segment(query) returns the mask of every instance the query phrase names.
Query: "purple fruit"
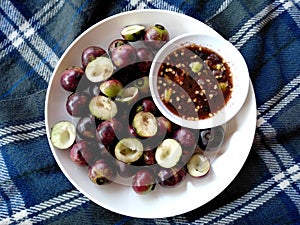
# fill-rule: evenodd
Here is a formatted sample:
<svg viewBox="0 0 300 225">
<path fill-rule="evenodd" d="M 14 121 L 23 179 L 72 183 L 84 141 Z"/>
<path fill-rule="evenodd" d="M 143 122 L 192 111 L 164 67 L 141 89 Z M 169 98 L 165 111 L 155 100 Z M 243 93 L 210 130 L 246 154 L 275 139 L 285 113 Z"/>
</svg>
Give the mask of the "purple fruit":
<svg viewBox="0 0 300 225">
<path fill-rule="evenodd" d="M 151 149 L 152 150 L 145 150 L 143 154 L 143 158 L 146 165 L 155 165 L 157 163 L 155 159 L 155 150 Z"/>
<path fill-rule="evenodd" d="M 96 135 L 96 121 L 94 116 L 90 115 L 88 116 L 87 116 L 80 118 L 78 122 L 77 121 L 76 129 L 78 136 L 83 139 L 87 140 L 91 140 L 95 139 Z"/>
<path fill-rule="evenodd" d="M 127 163 L 121 162 L 123 161 L 116 160 L 117 162 L 117 167 L 118 173 L 121 177 L 126 178 L 132 177 L 136 172 L 138 167 L 131 165 Z"/>
<path fill-rule="evenodd" d="M 123 39 L 116 39 L 110 43 L 108 47 L 108 51 L 111 53 L 114 49 L 122 45 L 128 44 L 129 42 Z"/>
<path fill-rule="evenodd" d="M 160 168 L 157 174 L 157 180 L 160 185 L 165 188 L 173 188 L 177 186 L 183 181 L 186 176 L 187 172 L 186 167 L 181 167 L 183 168 Z"/>
<path fill-rule="evenodd" d="M 156 184 L 153 172 L 149 169 L 145 167 L 141 169 L 134 175 L 134 176 L 132 180 L 132 187 L 134 191 L 138 194 L 146 194 L 154 190 Z"/>
<path fill-rule="evenodd" d="M 84 70 L 82 68 L 74 66 L 69 68 L 62 73 L 60 81 L 61 85 L 66 91 L 75 92 L 77 88 L 80 81 L 84 74 Z"/>
<path fill-rule="evenodd" d="M 168 41 L 169 41 L 169 33 L 165 27 L 159 24 L 156 24 L 156 25 L 149 27 L 145 30 L 144 38 L 145 42 L 145 43 L 148 47 L 153 49 L 156 50 L 160 48 Z"/>
<path fill-rule="evenodd" d="M 96 130 L 96 134 L 97 140 L 105 146 L 107 146 L 113 143 L 114 143 L 117 138 L 117 134 L 119 134 L 122 130 L 122 125 L 119 121 L 114 118 L 112 119 L 106 120 L 100 123 L 97 128 Z"/>
<path fill-rule="evenodd" d="M 169 120 L 162 116 L 158 117 L 157 118 L 158 129 L 157 136 L 165 136 L 171 133 L 172 129 L 172 124 Z"/>
<path fill-rule="evenodd" d="M 153 55 L 152 51 L 145 47 L 141 47 L 136 50 L 138 59 L 138 67 L 141 72 L 145 73 L 149 72 L 150 67 L 153 59 L 154 57 L 154 53 Z"/>
<path fill-rule="evenodd" d="M 143 99 L 139 105 L 137 107 L 136 112 L 144 111 L 145 112 L 149 112 L 153 114 L 155 114 L 157 110 L 157 108 L 155 104 L 152 100 L 148 99 Z"/>
<path fill-rule="evenodd" d="M 66 104 L 66 108 L 68 112 L 71 116 L 78 117 L 80 117 L 88 114 L 88 109 L 89 99 L 90 101 L 89 95 L 83 92 L 75 92 L 68 96 Z"/>
<path fill-rule="evenodd" d="M 90 46 L 83 50 L 81 59 L 83 67 L 86 68 L 87 64 L 92 61 L 96 58 L 105 54 L 106 54 L 106 52 L 103 48 L 96 46 Z"/>
<path fill-rule="evenodd" d="M 192 149 L 194 150 L 196 145 L 195 136 L 193 132 L 189 129 L 187 128 L 183 128 L 183 127 L 181 128 L 176 130 L 173 135 L 173 138 L 179 142 L 183 149 Z"/>
<path fill-rule="evenodd" d="M 115 167 L 110 161 L 102 159 L 98 160 L 92 165 L 88 167 L 88 175 L 91 181 L 96 184 L 101 185 L 108 184 L 115 180 L 117 175 L 117 171 Z"/>
<path fill-rule="evenodd" d="M 116 67 L 121 68 L 123 68 L 129 65 L 136 63 L 137 57 L 136 51 L 135 48 L 128 44 L 123 45 L 119 46 L 112 50 L 111 55 L 112 60 Z"/>
<path fill-rule="evenodd" d="M 76 164 L 80 166 L 87 166 L 93 160 L 94 156 L 93 151 L 94 153 L 94 146 L 93 146 L 86 141 L 84 140 L 80 140 L 73 145 L 69 153 L 71 160 Z"/>
</svg>

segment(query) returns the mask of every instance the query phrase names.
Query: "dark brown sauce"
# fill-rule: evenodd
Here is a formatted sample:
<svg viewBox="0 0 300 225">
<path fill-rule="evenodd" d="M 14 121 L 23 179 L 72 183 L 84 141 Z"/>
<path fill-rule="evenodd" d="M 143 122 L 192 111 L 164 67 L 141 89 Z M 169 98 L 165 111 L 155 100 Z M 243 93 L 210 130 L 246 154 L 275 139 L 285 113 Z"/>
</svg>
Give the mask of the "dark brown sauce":
<svg viewBox="0 0 300 225">
<path fill-rule="evenodd" d="M 232 88 L 233 87 L 231 73 L 229 66 L 219 54 L 208 48 L 199 46 L 194 44 L 178 48 L 167 56 L 159 69 L 158 80 L 158 92 L 160 97 L 166 106 L 172 113 L 188 120 L 195 120 L 204 119 L 212 116 L 223 107 L 227 103 L 231 96 Z"/>
</svg>

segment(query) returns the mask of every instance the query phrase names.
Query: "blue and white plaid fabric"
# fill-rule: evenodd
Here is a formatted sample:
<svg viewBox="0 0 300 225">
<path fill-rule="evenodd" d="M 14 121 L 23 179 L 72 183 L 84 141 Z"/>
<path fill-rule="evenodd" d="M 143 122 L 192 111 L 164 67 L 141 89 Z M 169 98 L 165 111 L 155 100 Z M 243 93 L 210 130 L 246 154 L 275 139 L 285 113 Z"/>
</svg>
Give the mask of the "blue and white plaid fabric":
<svg viewBox="0 0 300 225">
<path fill-rule="evenodd" d="M 109 1 L 89 0 L 0 0 L 0 151 L 0 225 L 11 224 L 165 224 L 300 224 L 300 63 L 300 0 L 209 0 L 205 1 L 187 0 L 128 0 L 124 1 L 116 0 Z M 253 145 L 249 156 L 241 171 L 233 182 L 219 195 L 209 203 L 188 213 L 171 218 L 153 219 L 136 219 L 113 213 L 91 202 L 72 186 L 56 164 L 47 142 L 44 119 L 45 92 L 53 70 L 62 54 L 75 38 L 90 26 L 107 17 L 120 12 L 144 8 L 159 8 L 184 13 L 208 24 L 237 47 L 245 58 L 248 65 L 256 96 L 258 109 L 257 128 Z"/>
</svg>

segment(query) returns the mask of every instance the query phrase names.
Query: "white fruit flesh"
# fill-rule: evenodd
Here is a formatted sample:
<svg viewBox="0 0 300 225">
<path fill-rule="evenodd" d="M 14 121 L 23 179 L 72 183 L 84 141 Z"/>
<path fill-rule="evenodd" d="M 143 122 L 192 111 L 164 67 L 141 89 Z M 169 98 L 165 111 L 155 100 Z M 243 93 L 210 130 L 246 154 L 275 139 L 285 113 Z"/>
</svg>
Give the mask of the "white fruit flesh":
<svg viewBox="0 0 300 225">
<path fill-rule="evenodd" d="M 125 163 L 131 163 L 137 161 L 143 154 L 143 146 L 141 142 L 138 139 L 134 138 L 125 138 L 121 140 L 120 140 L 116 146 L 115 149 L 115 155 L 117 159 Z"/>
<path fill-rule="evenodd" d="M 157 162 L 161 167 L 168 168 L 174 167 L 178 162 L 179 161 L 182 154 L 182 148 L 181 146 L 176 140 L 172 139 L 165 139 L 157 148 L 155 155 L 155 158 Z"/>
<path fill-rule="evenodd" d="M 118 94 L 116 98 L 117 101 L 121 102 L 125 102 L 129 103 L 133 101 L 137 98 L 138 92 L 138 88 L 134 87 L 125 87 L 127 88 L 123 88 Z"/>
<path fill-rule="evenodd" d="M 157 132 L 158 128 L 157 121 L 155 117 L 152 113 L 148 112 L 141 111 L 136 114 L 133 120 L 133 126 L 135 129 L 138 135 L 142 137 L 150 137 L 154 136 Z"/>
<path fill-rule="evenodd" d="M 188 173 L 192 176 L 195 177 L 201 177 L 207 174 L 210 169 L 210 162 L 208 158 L 202 154 L 198 153 L 197 153 L 193 155 L 187 164 Z"/>
<path fill-rule="evenodd" d="M 99 56 L 101 57 L 98 57 L 89 63 L 88 64 L 85 70 L 86 75 L 88 79 L 92 82 L 100 82 L 105 80 L 109 78 L 113 73 L 114 67 L 112 61 L 108 58 L 103 56 Z"/>
<path fill-rule="evenodd" d="M 103 96 L 96 96 L 92 98 L 89 104 L 89 109 L 91 113 L 91 114 L 100 119 L 105 120 L 113 118 L 116 115 L 117 111 L 117 107 L 114 101 L 107 97 Z"/>
<path fill-rule="evenodd" d="M 75 141 L 76 137 L 76 131 L 75 127 L 71 122 L 67 121 L 60 121 L 55 124 L 54 125 L 51 130 L 50 139 L 53 146 L 59 149 L 63 150 L 68 149 L 72 146 Z"/>
<path fill-rule="evenodd" d="M 128 26 L 124 28 L 121 32 L 122 37 L 126 40 L 130 41 L 134 41 L 138 39 L 138 38 L 142 33 L 143 30 L 145 30 L 145 27 L 140 25 L 130 25 L 132 26 Z"/>
</svg>

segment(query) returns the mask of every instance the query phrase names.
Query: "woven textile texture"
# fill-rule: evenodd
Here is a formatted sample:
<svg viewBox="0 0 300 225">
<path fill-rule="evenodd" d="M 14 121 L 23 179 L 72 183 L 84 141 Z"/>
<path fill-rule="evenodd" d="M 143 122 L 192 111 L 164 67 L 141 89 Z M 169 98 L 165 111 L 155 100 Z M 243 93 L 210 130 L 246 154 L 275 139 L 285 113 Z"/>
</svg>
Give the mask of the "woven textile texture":
<svg viewBox="0 0 300 225">
<path fill-rule="evenodd" d="M 0 0 L 0 124 L 0 225 L 13 224 L 154 224 L 162 225 L 173 224 L 300 224 L 300 63 L 300 0 L 294 0 L 188 0 L 123 0 L 100 1 L 96 0 Z M 207 24 L 232 43 L 243 55 L 247 63 L 256 96 L 258 114 L 257 119 L 257 127 L 252 148 L 246 162 L 237 177 L 223 192 L 207 204 L 190 212 L 170 218 L 152 219 L 133 218 L 115 213 L 96 205 L 77 190 L 67 179 L 58 166 L 51 152 L 46 135 L 44 111 L 46 91 L 53 71 L 63 53 L 72 42 L 85 30 L 101 20 L 118 13 L 137 9 L 163 9 L 183 13 Z"/>
</svg>

